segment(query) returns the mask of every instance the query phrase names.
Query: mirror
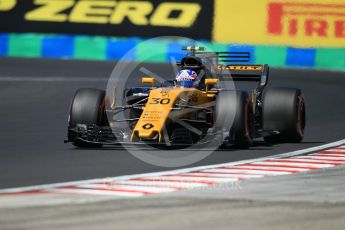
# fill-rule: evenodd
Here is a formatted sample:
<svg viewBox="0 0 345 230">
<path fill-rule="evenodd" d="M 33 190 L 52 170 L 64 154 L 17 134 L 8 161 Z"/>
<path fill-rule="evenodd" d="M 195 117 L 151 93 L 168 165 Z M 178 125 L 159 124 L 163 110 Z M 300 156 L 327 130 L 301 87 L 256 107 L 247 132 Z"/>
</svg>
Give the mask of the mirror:
<svg viewBox="0 0 345 230">
<path fill-rule="evenodd" d="M 153 87 L 155 83 L 155 78 L 151 77 L 142 77 L 142 84 L 148 84 L 152 86 Z"/>
</svg>

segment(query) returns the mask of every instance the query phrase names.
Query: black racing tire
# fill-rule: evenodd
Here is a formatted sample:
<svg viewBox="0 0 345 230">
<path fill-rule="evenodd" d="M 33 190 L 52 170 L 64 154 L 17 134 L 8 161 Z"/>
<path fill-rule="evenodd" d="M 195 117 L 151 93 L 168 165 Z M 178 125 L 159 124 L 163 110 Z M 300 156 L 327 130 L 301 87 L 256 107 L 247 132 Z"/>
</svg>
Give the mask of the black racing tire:
<svg viewBox="0 0 345 230">
<path fill-rule="evenodd" d="M 253 143 L 253 114 L 252 105 L 248 95 L 246 92 L 238 92 L 237 95 L 237 105 L 236 114 L 233 126 L 232 127 L 231 132 L 235 147 L 242 148 L 249 148 Z"/>
<path fill-rule="evenodd" d="M 74 96 L 73 100 L 71 104 L 70 113 L 70 117 L 69 126 L 74 128 L 77 124 L 96 125 L 101 126 L 106 124 L 107 120 L 105 110 L 105 91 L 97 89 L 84 88 L 82 89 L 78 89 Z M 83 148 L 88 148 L 101 147 L 101 144 L 96 144 L 90 143 L 77 139 L 73 140 L 73 145 Z"/>
<path fill-rule="evenodd" d="M 217 95 L 216 106 L 216 128 L 219 129 L 225 128 L 225 129 L 229 130 L 229 137 L 232 142 L 236 148 L 248 148 L 252 145 L 253 141 L 253 112 L 251 102 L 247 93 L 243 91 L 222 91 Z"/>
<path fill-rule="evenodd" d="M 305 102 L 304 97 L 300 89 L 287 88 L 278 88 L 276 89 L 268 89 L 264 92 L 263 99 L 263 108 L 262 112 L 263 118 L 263 129 L 264 133 L 269 133 L 273 131 L 278 131 L 280 134 L 264 136 L 264 140 L 268 143 L 298 143 L 302 141 L 304 137 L 304 131 L 306 124 L 306 115 Z"/>
</svg>

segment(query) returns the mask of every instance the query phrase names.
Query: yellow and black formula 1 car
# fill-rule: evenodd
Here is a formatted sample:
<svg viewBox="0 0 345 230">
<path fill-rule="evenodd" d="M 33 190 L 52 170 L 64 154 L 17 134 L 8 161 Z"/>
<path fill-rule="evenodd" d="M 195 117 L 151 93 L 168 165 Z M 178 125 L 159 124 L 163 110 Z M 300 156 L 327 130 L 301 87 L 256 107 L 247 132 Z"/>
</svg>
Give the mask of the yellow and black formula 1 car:
<svg viewBox="0 0 345 230">
<path fill-rule="evenodd" d="M 218 141 L 219 145 L 234 145 L 240 148 L 246 148 L 253 144 L 253 139 L 263 137 L 266 142 L 301 142 L 304 136 L 305 120 L 305 106 L 303 94 L 300 89 L 284 88 L 267 88 L 269 69 L 268 65 L 235 65 L 230 63 L 249 62 L 251 53 L 245 52 L 207 52 L 201 47 L 183 47 L 189 53 L 177 64 L 180 71 L 177 79 L 166 82 L 160 86 L 156 86 L 154 77 L 142 77 L 142 83 L 150 86 L 129 88 L 125 89 L 123 100 L 117 100 L 115 92 L 106 96 L 105 91 L 96 89 L 79 89 L 76 93 L 72 102 L 70 110 L 68 128 L 68 138 L 65 142 L 70 142 L 79 147 L 98 147 L 109 144 L 142 144 L 170 146 L 181 146 L 212 142 Z M 238 90 L 239 86 L 245 82 L 256 82 L 254 89 Z"/>
</svg>

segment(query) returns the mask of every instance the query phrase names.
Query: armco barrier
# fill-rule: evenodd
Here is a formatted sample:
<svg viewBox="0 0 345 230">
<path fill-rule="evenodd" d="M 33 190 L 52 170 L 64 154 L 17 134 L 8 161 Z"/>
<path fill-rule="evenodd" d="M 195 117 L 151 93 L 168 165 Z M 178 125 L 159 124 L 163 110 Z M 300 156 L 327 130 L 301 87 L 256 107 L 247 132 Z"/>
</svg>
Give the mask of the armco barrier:
<svg viewBox="0 0 345 230">
<path fill-rule="evenodd" d="M 178 54 L 176 57 L 176 51 L 185 45 L 191 45 L 182 40 L 157 40 L 153 43 L 145 43 L 145 47 L 137 46 L 144 39 L 136 38 L 128 38 L 97 36 L 82 36 L 60 35 L 34 34 L 0 34 L 0 56 L 21 57 L 33 57 L 56 58 L 98 60 L 121 60 L 126 53 L 126 61 L 133 61 L 169 62 L 172 56 L 179 60 Z M 252 63 L 267 63 L 272 66 L 281 67 L 304 67 L 327 68 L 345 70 L 345 48 L 296 48 L 284 46 L 274 46 L 258 45 L 254 46 L 246 45 L 231 45 L 219 43 L 212 43 L 204 41 L 206 45 L 217 51 L 249 51 L 253 57 Z M 160 49 L 162 55 L 147 58 L 147 50 L 156 50 Z M 133 52 L 127 54 L 127 52 L 134 48 Z"/>
</svg>

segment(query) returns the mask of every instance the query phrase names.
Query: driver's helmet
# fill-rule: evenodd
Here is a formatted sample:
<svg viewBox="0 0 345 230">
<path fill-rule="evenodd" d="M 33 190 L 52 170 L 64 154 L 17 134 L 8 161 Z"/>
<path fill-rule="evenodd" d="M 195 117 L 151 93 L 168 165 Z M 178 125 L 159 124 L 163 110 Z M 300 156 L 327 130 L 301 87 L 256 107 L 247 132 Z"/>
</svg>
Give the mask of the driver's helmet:
<svg viewBox="0 0 345 230">
<path fill-rule="evenodd" d="M 189 69 L 185 69 L 180 71 L 179 71 L 176 77 L 177 83 L 179 86 L 183 87 L 190 88 L 194 86 L 194 83 L 197 78 L 197 73 L 194 71 Z"/>
</svg>

